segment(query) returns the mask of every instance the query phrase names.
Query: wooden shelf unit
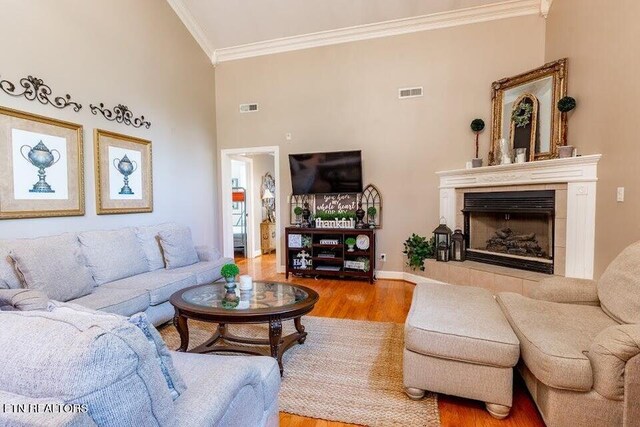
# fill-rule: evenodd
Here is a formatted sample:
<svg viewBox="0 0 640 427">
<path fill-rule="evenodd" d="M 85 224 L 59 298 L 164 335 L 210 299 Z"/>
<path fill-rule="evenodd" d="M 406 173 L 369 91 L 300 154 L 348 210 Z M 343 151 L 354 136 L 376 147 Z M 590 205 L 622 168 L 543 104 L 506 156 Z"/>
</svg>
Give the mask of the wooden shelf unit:
<svg viewBox="0 0 640 427">
<path fill-rule="evenodd" d="M 291 274 L 297 274 L 315 276 L 328 276 L 349 278 L 368 279 L 370 283 L 374 283 L 376 245 L 375 238 L 375 229 L 335 229 L 315 228 L 287 227 L 285 231 L 286 255 L 286 278 Z M 369 237 L 369 248 L 365 250 L 356 249 L 350 252 L 344 242 L 349 237 L 355 238 L 359 235 L 365 235 Z M 369 271 L 351 269 L 345 269 L 344 264 L 345 260 L 355 260 L 359 257 L 367 258 L 369 262 Z M 289 247 L 289 235 L 297 235 L 310 236 L 312 246 L 302 247 Z M 297 254 L 303 250 L 310 255 L 308 259 L 312 262 L 312 268 L 302 269 L 294 267 L 294 260 Z M 321 239 L 338 239 L 338 244 L 320 244 Z M 339 271 L 319 270 L 321 266 L 341 267 Z M 318 256 L 322 253 L 331 253 L 333 257 L 326 257 Z"/>
</svg>

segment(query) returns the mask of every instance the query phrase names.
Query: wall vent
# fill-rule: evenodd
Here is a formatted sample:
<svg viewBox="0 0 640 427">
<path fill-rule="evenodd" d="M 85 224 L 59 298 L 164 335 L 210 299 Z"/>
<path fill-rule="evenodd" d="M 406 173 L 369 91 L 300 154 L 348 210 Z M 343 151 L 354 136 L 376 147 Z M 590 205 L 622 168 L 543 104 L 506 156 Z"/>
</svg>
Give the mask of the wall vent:
<svg viewBox="0 0 640 427">
<path fill-rule="evenodd" d="M 415 87 L 411 88 L 400 88 L 398 91 L 400 100 L 401 99 L 419 97 L 423 96 L 423 87 Z"/>
<path fill-rule="evenodd" d="M 259 110 L 258 105 L 257 103 L 251 103 L 247 104 L 240 104 L 240 105 L 239 109 L 240 113 L 245 113 L 256 112 Z"/>
</svg>

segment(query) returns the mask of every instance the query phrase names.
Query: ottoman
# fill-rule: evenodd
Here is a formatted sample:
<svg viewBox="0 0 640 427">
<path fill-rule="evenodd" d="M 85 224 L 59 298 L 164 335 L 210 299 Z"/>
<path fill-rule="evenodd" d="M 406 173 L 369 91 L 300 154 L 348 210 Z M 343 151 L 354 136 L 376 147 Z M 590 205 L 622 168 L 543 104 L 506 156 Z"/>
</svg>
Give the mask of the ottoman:
<svg viewBox="0 0 640 427">
<path fill-rule="evenodd" d="M 512 404 L 513 380 L 513 368 L 519 360 L 519 342 L 491 293 L 481 288 L 444 284 L 418 283 L 414 291 L 413 300 L 405 325 L 405 346 L 403 358 L 403 372 L 405 391 L 410 398 L 419 399 L 424 396 L 425 390 L 483 401 L 489 413 L 497 419 L 507 418 Z"/>
</svg>

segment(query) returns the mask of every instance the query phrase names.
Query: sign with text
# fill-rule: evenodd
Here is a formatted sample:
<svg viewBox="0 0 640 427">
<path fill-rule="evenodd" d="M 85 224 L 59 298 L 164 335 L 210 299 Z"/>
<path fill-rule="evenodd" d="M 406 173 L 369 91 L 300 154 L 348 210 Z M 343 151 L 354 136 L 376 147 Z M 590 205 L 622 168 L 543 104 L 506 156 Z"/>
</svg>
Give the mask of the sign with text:
<svg viewBox="0 0 640 427">
<path fill-rule="evenodd" d="M 323 194 L 319 195 L 315 195 L 315 208 L 317 213 L 336 214 L 344 212 L 354 212 L 357 208 L 357 194 Z"/>
</svg>

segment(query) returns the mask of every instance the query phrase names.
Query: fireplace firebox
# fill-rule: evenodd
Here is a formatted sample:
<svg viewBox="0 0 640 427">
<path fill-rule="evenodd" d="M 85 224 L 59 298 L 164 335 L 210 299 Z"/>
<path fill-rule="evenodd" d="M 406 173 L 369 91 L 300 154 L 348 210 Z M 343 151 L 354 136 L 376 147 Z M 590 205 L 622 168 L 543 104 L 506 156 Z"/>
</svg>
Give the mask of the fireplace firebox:
<svg viewBox="0 0 640 427">
<path fill-rule="evenodd" d="M 536 191 L 487 192 L 483 193 L 464 193 L 464 227 L 467 249 L 467 259 L 497 265 L 550 274 L 554 274 L 554 236 L 555 190 L 542 190 Z"/>
</svg>

